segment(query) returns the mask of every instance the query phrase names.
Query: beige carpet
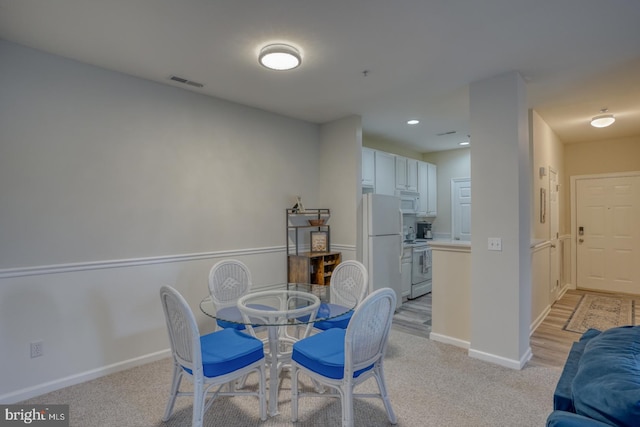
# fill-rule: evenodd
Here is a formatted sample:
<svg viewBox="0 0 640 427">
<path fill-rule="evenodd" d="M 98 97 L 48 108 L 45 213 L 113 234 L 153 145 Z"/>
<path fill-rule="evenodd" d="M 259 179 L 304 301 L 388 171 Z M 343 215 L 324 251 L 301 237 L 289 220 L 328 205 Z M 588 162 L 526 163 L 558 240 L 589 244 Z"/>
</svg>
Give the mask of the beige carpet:
<svg viewBox="0 0 640 427">
<path fill-rule="evenodd" d="M 447 426 L 505 426 L 542 427 L 552 408 L 552 394 L 560 374 L 560 368 L 528 367 L 520 371 L 505 368 L 468 357 L 465 350 L 392 330 L 385 365 L 389 393 L 400 427 Z M 70 425 L 78 427 L 123 427 L 190 426 L 191 406 L 189 398 L 178 398 L 174 415 L 168 423 L 161 422 L 169 388 L 171 367 L 169 358 L 44 395 L 26 402 L 34 404 L 70 404 Z M 280 414 L 263 422 L 259 421 L 256 397 L 226 397 L 218 399 L 205 415 L 205 426 L 239 427 L 254 426 L 299 426 L 332 427 L 340 425 L 341 414 L 339 400 L 328 398 L 308 398 L 300 400 L 299 422 L 290 423 L 290 382 L 286 371 L 282 378 L 279 399 Z M 382 403 L 377 399 L 360 399 L 354 403 L 356 426 L 372 427 L 389 425 Z M 375 379 L 370 379 L 359 387 L 358 391 L 375 390 Z M 255 385 L 255 376 L 249 378 L 249 386 Z"/>
<path fill-rule="evenodd" d="M 634 301 L 630 299 L 597 295 L 585 294 L 580 301 L 569 320 L 563 329 L 573 332 L 582 333 L 591 328 L 600 330 L 604 330 L 619 326 L 634 325 Z"/>
</svg>

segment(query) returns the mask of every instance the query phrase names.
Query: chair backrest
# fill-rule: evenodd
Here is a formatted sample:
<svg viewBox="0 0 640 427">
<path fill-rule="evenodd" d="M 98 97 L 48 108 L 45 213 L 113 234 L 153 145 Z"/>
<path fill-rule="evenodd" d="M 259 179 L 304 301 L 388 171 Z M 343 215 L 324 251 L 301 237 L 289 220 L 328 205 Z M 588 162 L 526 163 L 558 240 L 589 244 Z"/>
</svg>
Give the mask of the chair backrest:
<svg viewBox="0 0 640 427">
<path fill-rule="evenodd" d="M 360 262 L 352 260 L 342 262 L 333 270 L 330 282 L 330 303 L 348 306 L 360 303 L 366 295 L 368 290 L 368 273 L 366 267 Z"/>
<path fill-rule="evenodd" d="M 178 291 L 169 286 L 163 286 L 160 290 L 160 296 L 165 316 L 173 357 L 178 364 L 192 371 L 194 376 L 203 375 L 203 369 L 199 331 L 194 314 L 186 301 Z"/>
<path fill-rule="evenodd" d="M 211 269 L 209 275 L 209 288 L 210 294 L 217 309 L 219 309 L 236 305 L 238 299 L 249 292 L 251 285 L 251 276 L 250 271 L 246 265 L 240 261 L 236 260 L 224 260 L 215 264 Z"/>
<path fill-rule="evenodd" d="M 396 293 L 390 288 L 381 288 L 368 295 L 357 307 L 348 325 L 345 335 L 345 378 L 352 378 L 353 373 L 383 359 L 386 350 L 387 342 L 396 305 Z"/>
</svg>

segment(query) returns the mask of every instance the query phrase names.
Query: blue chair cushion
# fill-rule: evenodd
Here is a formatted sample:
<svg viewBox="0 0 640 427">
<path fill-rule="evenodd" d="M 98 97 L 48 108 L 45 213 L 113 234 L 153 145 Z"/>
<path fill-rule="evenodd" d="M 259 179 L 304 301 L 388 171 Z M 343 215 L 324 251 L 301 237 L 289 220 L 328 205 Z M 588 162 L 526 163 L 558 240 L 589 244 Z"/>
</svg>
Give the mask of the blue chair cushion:
<svg viewBox="0 0 640 427">
<path fill-rule="evenodd" d="M 245 330 L 246 326 L 243 324 L 244 320 L 240 311 L 237 307 L 225 307 L 227 308 L 220 309 L 217 314 L 227 320 L 217 319 L 216 320 L 217 325 L 224 329 L 229 328 L 239 330 Z M 257 304 L 250 304 L 249 307 L 262 309 L 263 310 L 275 310 L 274 308 L 269 306 Z"/>
<path fill-rule="evenodd" d="M 324 318 L 335 316 L 334 318 L 318 321 L 314 323 L 314 327 L 318 329 L 325 330 L 336 328 L 346 329 L 354 311 L 352 310 L 342 315 L 339 314 L 349 310 L 348 308 L 337 304 L 325 303 L 321 303 L 318 309 L 317 317 Z M 300 321 L 304 322 L 308 322 L 310 316 L 306 315 L 299 318 Z"/>
<path fill-rule="evenodd" d="M 215 377 L 229 373 L 249 365 L 264 358 L 263 344 L 261 341 L 247 334 L 231 328 L 214 332 L 200 337 L 204 377 Z M 191 370 L 184 368 L 187 372 L 192 373 Z"/>
<path fill-rule="evenodd" d="M 342 379 L 344 375 L 344 369 L 345 355 L 344 351 L 345 329 L 333 328 L 301 340 L 295 343 L 293 347 L 292 359 L 302 366 L 312 371 L 329 378 L 336 379 Z M 357 377 L 366 371 L 371 369 L 374 365 L 370 365 L 354 373 L 354 377 Z"/>
<path fill-rule="evenodd" d="M 341 305 L 322 303 L 318 310 L 318 317 L 325 317 L 338 316 L 327 320 L 322 320 L 314 323 L 314 327 L 318 329 L 325 330 L 336 328 L 346 329 L 353 313 L 353 309 L 345 314 L 339 315 L 337 314 L 343 313 L 349 309 Z"/>
<path fill-rule="evenodd" d="M 572 392 L 576 413 L 602 422 L 620 426 L 639 426 L 640 420 L 640 327 L 627 326 L 608 329 L 589 341 L 581 358 L 579 368 L 572 384 Z"/>
</svg>

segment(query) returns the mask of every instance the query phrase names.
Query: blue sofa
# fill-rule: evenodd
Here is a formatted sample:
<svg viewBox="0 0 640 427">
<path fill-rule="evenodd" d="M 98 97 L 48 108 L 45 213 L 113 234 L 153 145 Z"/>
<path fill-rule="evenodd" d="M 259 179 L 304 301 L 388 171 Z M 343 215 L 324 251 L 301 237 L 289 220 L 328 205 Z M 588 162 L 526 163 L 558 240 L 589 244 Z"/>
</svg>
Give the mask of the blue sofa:
<svg viewBox="0 0 640 427">
<path fill-rule="evenodd" d="M 569 354 L 554 394 L 554 410 L 547 419 L 547 427 L 612 426 L 640 426 L 640 326 L 626 326 L 609 329 L 603 332 L 593 329 L 586 331 L 578 342 L 574 343 Z"/>
</svg>

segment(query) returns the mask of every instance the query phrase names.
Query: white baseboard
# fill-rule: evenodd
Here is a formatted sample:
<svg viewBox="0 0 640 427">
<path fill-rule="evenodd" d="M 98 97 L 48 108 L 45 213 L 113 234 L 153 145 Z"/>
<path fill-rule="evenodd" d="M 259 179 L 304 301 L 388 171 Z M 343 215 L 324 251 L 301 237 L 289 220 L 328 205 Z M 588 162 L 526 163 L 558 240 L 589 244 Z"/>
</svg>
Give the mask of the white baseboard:
<svg viewBox="0 0 640 427">
<path fill-rule="evenodd" d="M 519 370 L 523 368 L 527 362 L 531 359 L 532 355 L 530 346 L 520 360 L 509 359 L 489 353 L 483 352 L 477 350 L 469 349 L 469 356 L 474 358 L 492 363 L 512 369 Z"/>
<path fill-rule="evenodd" d="M 92 370 L 73 375 L 53 381 L 26 388 L 0 396 L 0 404 L 12 404 L 51 392 L 66 387 L 89 381 L 94 379 L 142 365 L 171 356 L 171 351 L 168 349 L 142 356 Z"/>
<path fill-rule="evenodd" d="M 447 344 L 466 349 L 469 349 L 470 345 L 469 341 L 464 341 L 459 339 L 444 335 L 431 332 L 429 336 L 430 340 L 439 342 Z"/>
<path fill-rule="evenodd" d="M 534 333 L 537 328 L 544 320 L 549 313 L 552 306 L 548 305 L 545 309 L 532 324 L 530 327 L 530 336 Z"/>
</svg>

